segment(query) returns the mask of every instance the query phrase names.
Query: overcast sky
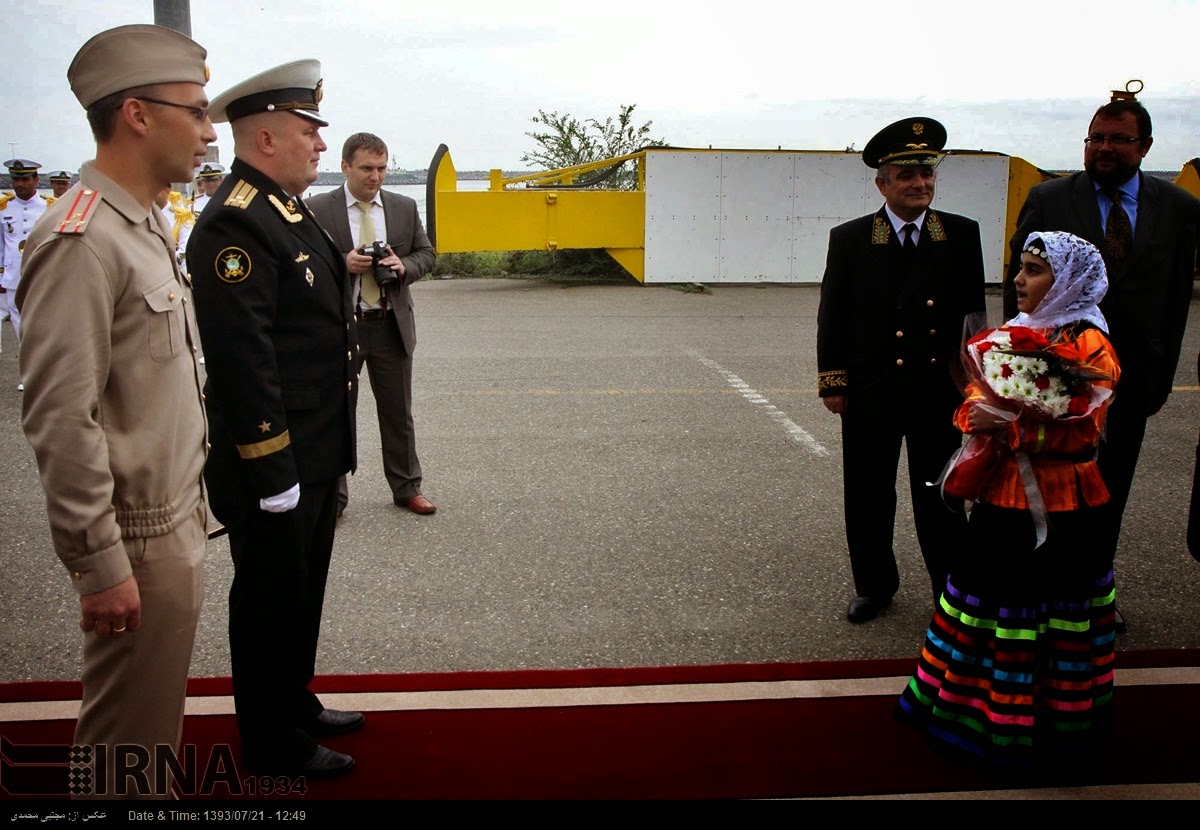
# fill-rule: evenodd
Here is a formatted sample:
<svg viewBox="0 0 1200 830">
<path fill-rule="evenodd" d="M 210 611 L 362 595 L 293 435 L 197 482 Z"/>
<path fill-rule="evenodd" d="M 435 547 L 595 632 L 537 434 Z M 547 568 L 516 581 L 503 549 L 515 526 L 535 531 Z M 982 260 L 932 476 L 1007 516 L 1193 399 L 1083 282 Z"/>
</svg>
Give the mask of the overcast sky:
<svg viewBox="0 0 1200 830">
<path fill-rule="evenodd" d="M 322 61 L 327 144 L 322 169 L 337 170 L 342 140 L 361 129 L 381 135 L 401 167 L 426 169 L 440 142 L 448 146 L 457 169 L 525 169 L 520 156 L 536 147 L 526 134 L 539 108 L 604 120 L 624 104 L 637 104 L 636 122 L 653 121 L 652 136 L 682 147 L 840 150 L 851 144 L 860 150 L 878 127 L 911 114 L 936 118 L 948 126 L 949 147 L 1007 152 L 1047 169 L 1079 168 L 1089 115 L 1131 77 L 1145 81 L 1141 98 L 1154 116 L 1155 143 L 1145 165 L 1174 171 L 1200 153 L 1200 79 L 1196 70 L 1200 2 L 1192 0 L 1012 0 L 1002 3 L 793 2 L 758 0 L 702 4 L 659 0 L 607 4 L 551 0 L 440 0 L 431 4 L 377 0 L 191 0 L 192 37 L 208 49 L 210 98 L 248 76 L 284 62 L 310 57 Z M 0 152 L 40 161 L 45 169 L 78 167 L 94 149 L 82 110 L 70 92 L 64 73 L 76 51 L 92 34 L 115 25 L 155 21 L 153 0 L 29 0 L 6 11 L 7 57 L 0 95 Z M 229 125 L 217 125 L 221 161 L 233 158 Z"/>
</svg>

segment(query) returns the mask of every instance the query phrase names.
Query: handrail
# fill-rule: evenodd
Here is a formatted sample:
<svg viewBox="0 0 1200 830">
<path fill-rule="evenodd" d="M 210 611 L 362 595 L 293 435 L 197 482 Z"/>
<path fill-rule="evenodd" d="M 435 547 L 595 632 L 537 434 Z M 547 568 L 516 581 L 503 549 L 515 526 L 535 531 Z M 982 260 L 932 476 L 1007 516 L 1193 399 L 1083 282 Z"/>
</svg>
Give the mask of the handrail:
<svg viewBox="0 0 1200 830">
<path fill-rule="evenodd" d="M 634 153 L 621 156 L 549 171 L 543 171 L 510 178 L 500 177 L 499 179 L 493 178 L 493 189 L 503 189 L 508 186 L 525 182 L 533 182 L 535 187 L 545 187 L 557 184 L 567 186 L 583 186 L 572 181 L 580 174 L 615 167 L 629 160 L 645 158 L 646 150 L 641 150 Z M 494 187 L 499 182 L 500 188 Z"/>
</svg>

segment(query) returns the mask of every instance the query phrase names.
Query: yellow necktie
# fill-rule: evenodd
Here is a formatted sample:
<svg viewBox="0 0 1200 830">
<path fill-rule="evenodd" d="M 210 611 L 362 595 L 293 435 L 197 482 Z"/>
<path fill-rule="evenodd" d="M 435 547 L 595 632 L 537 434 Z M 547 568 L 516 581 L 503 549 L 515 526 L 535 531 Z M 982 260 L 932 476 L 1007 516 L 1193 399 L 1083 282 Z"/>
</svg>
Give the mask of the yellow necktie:
<svg viewBox="0 0 1200 830">
<path fill-rule="evenodd" d="M 360 295 L 365 306 L 370 307 L 379 304 L 381 293 L 371 269 L 361 274 L 361 286 Z M 370 216 L 371 204 L 357 201 L 356 205 L 362 213 L 359 236 L 359 245 L 369 245 L 376 241 L 373 223 Z"/>
</svg>

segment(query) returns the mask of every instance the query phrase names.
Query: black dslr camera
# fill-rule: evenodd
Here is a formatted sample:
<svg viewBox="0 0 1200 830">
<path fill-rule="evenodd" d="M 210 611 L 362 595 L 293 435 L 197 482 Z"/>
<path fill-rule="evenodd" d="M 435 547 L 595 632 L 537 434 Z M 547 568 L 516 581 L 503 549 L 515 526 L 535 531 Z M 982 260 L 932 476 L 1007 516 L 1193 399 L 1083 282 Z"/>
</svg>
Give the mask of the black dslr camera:
<svg viewBox="0 0 1200 830">
<path fill-rule="evenodd" d="M 380 265 L 381 260 L 389 256 L 390 252 L 385 243 L 381 241 L 376 241 L 369 245 L 362 245 L 359 249 L 358 254 L 372 257 L 372 274 L 378 286 L 385 291 L 398 281 L 397 275 L 391 268 Z"/>
</svg>

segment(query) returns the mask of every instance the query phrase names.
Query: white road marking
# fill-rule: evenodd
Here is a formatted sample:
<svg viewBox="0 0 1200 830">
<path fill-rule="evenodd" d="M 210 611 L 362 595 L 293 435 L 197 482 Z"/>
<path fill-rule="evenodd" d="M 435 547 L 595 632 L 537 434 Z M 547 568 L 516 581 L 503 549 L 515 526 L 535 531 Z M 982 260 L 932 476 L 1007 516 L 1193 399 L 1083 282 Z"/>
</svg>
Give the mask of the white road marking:
<svg viewBox="0 0 1200 830">
<path fill-rule="evenodd" d="M 820 458 L 829 454 L 826 448 L 809 433 L 790 419 L 787 415 L 772 404 L 768 398 L 752 388 L 742 378 L 715 362 L 695 352 L 689 352 L 703 364 L 722 375 L 729 386 L 739 392 L 744 399 L 758 407 L 769 417 L 781 424 L 793 440 Z"/>
</svg>

